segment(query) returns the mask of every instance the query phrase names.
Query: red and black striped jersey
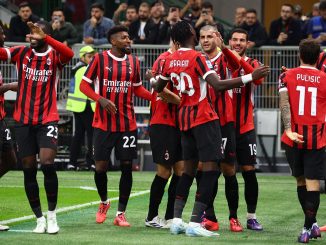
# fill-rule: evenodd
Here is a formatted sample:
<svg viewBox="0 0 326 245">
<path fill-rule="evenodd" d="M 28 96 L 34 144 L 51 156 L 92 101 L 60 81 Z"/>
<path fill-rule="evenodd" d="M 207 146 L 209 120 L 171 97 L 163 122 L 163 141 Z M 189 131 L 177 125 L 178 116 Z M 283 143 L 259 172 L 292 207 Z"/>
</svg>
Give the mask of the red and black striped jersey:
<svg viewBox="0 0 326 245">
<path fill-rule="evenodd" d="M 172 104 L 163 102 L 158 96 L 157 98 L 157 92 L 153 90 L 152 94 L 153 94 L 152 98 L 151 107 L 151 114 L 150 125 L 157 124 L 162 124 L 171 126 L 176 127 L 176 121 L 177 105 Z M 152 68 L 152 72 L 154 76 L 158 76 L 161 72 L 163 68 L 164 63 L 167 56 L 171 55 L 172 51 L 166 51 L 159 56 L 154 63 Z M 171 82 L 169 82 L 167 86 L 168 89 L 172 91 L 173 87 Z"/>
<path fill-rule="evenodd" d="M 101 96 L 110 100 L 114 103 L 117 109 L 117 113 L 113 114 L 108 112 L 100 106 L 99 102 L 97 102 L 93 121 L 93 127 L 99 128 L 106 131 L 117 132 L 133 131 L 137 129 L 133 102 L 134 92 L 134 87 L 142 85 L 140 74 L 140 66 L 138 58 L 133 55 L 126 55 L 121 58 L 119 58 L 113 55 L 109 49 L 100 53 L 96 54 L 87 68 L 83 78 L 87 82 L 95 85 L 95 92 Z"/>
<path fill-rule="evenodd" d="M 234 122 L 233 110 L 232 99 L 232 90 L 229 90 L 218 92 L 213 89 L 213 87 L 208 84 L 207 83 L 208 89 L 209 97 L 213 106 L 219 117 L 220 121 L 220 125 L 223 126 L 228 123 L 230 122 Z M 230 72 L 227 66 L 227 61 L 223 53 L 221 52 L 217 54 L 217 56 L 212 59 L 211 58 L 211 62 L 215 71 L 216 71 L 220 79 L 222 80 L 230 78 Z"/>
<path fill-rule="evenodd" d="M 173 85 L 178 92 L 181 99 L 178 111 L 178 123 L 181 131 L 185 131 L 191 128 L 210 121 L 218 119 L 217 113 L 215 111 L 207 96 L 207 85 L 204 79 L 211 73 L 215 73 L 210 61 L 204 54 L 189 48 L 180 48 L 171 55 L 167 57 L 160 78 L 164 80 L 172 80 Z"/>
<path fill-rule="evenodd" d="M 285 133 L 282 136 L 282 142 L 288 145 L 299 148 L 308 149 L 320 149 L 326 145 L 325 125 L 326 113 L 326 74 L 313 67 L 301 66 L 296 68 L 290 69 L 284 73 L 281 74 L 279 78 L 279 92 L 284 91 L 288 92 L 291 111 L 291 123 L 292 131 L 303 135 L 304 144 L 296 144 L 287 137 Z"/>
<path fill-rule="evenodd" d="M 17 96 L 13 118 L 18 122 L 25 124 L 30 124 L 34 125 L 39 124 L 45 124 L 49 122 L 58 121 L 59 117 L 57 109 L 56 98 L 56 88 L 60 75 L 60 71 L 65 65 L 61 63 L 59 54 L 57 51 L 50 47 L 43 53 L 39 53 L 30 47 L 20 46 L 16 46 L 8 49 L 6 48 L 8 59 L 9 60 L 16 65 L 18 77 L 18 87 Z"/>
<path fill-rule="evenodd" d="M 326 52 L 321 52 L 319 56 L 319 58 L 317 62 L 317 66 L 316 64 L 317 69 L 322 70 L 320 71 L 326 72 Z"/>
<path fill-rule="evenodd" d="M 233 111 L 235 123 L 236 131 L 237 134 L 243 134 L 254 129 L 254 119 L 253 115 L 254 103 L 254 94 L 255 86 L 260 84 L 256 84 L 254 81 L 246 84 L 238 88 L 232 88 Z M 260 67 L 260 62 L 255 59 L 250 58 L 245 56 L 244 60 L 248 63 L 254 68 Z M 233 78 L 242 76 L 246 73 L 241 67 L 232 73 Z"/>
<path fill-rule="evenodd" d="M 4 94 L 0 94 L 0 120 L 3 120 L 5 116 L 4 103 Z M 0 72 L 0 86 L 4 85 L 3 84 L 3 79 L 1 71 Z"/>
</svg>

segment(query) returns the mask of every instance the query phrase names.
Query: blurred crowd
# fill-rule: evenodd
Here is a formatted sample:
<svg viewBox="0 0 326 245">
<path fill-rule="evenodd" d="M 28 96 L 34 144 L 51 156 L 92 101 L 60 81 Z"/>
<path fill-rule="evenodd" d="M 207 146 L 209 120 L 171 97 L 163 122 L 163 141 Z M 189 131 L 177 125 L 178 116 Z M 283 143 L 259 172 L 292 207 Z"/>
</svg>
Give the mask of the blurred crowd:
<svg viewBox="0 0 326 245">
<path fill-rule="evenodd" d="M 224 39 L 228 40 L 228 33 L 234 28 L 243 28 L 248 32 L 249 36 L 248 48 L 259 47 L 263 45 L 298 45 L 301 39 L 309 37 L 316 39 L 322 45 L 326 45 L 326 1 L 321 1 L 313 4 L 311 11 L 308 15 L 304 15 L 301 5 L 282 4 L 279 17 L 272 21 L 267 32 L 267 28 L 258 20 L 256 10 L 252 8 L 239 7 L 235 8 L 233 26 L 225 26 L 214 17 L 214 10 L 211 1 L 195 0 L 188 0 L 187 4 L 181 8 L 177 5 L 166 6 L 162 0 L 157 0 L 150 4 L 146 1 L 140 3 L 139 7 L 125 3 L 121 3 L 115 11 L 111 19 L 106 17 L 103 3 L 95 3 L 90 6 L 90 17 L 83 25 L 83 32 L 78 32 L 75 26 L 71 23 L 65 20 L 64 10 L 59 8 L 53 9 L 50 21 L 53 29 L 53 37 L 58 40 L 70 46 L 75 43 L 81 43 L 93 45 L 108 44 L 106 33 L 115 25 L 123 25 L 129 28 L 130 38 L 134 44 L 168 44 L 170 39 L 170 32 L 173 25 L 182 19 L 188 21 L 195 29 L 198 36 L 200 28 L 207 24 L 216 26 Z M 30 21 L 35 22 L 41 18 L 33 14 L 31 6 L 27 2 L 23 2 L 19 6 L 18 14 L 11 19 L 7 39 L 8 41 L 17 42 L 27 42 L 26 36 L 29 32 L 26 22 Z"/>
</svg>

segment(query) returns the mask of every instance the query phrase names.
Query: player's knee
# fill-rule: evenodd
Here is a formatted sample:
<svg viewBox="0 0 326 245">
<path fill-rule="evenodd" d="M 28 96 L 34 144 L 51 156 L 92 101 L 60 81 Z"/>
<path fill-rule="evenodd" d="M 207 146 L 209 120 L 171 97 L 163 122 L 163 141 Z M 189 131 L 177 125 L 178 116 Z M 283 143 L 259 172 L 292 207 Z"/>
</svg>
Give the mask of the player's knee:
<svg viewBox="0 0 326 245">
<path fill-rule="evenodd" d="M 242 172 L 253 171 L 255 170 L 255 166 L 253 165 L 243 165 L 240 167 Z"/>
<path fill-rule="evenodd" d="M 221 168 L 221 172 L 222 172 L 224 176 L 232 176 L 236 174 L 235 165 L 233 164 L 222 163 L 220 164 Z"/>
<path fill-rule="evenodd" d="M 132 171 L 132 162 L 130 161 L 121 161 L 120 166 L 121 172 L 124 173 L 131 173 Z"/>
<path fill-rule="evenodd" d="M 306 181 L 304 176 L 298 176 L 297 178 L 296 176 L 297 186 L 305 186 L 306 185 Z"/>
<path fill-rule="evenodd" d="M 177 162 L 174 167 L 173 170 L 175 175 L 180 176 L 183 174 L 184 170 L 184 162 L 182 161 L 178 162 Z"/>
<path fill-rule="evenodd" d="M 48 164 L 44 165 L 41 165 L 41 169 L 45 177 L 46 176 L 51 176 L 55 174 L 56 172 L 56 170 L 54 164 Z"/>
<path fill-rule="evenodd" d="M 172 172 L 171 167 L 158 167 L 157 170 L 157 175 L 162 178 L 164 179 L 168 179 L 171 175 Z"/>
</svg>

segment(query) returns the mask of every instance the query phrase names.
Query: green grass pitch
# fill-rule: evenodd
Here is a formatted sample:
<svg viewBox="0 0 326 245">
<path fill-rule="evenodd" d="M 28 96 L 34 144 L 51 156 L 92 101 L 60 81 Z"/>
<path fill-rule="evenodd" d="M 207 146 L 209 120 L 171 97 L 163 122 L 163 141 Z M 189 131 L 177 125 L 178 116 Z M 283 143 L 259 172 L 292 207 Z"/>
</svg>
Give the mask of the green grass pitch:
<svg viewBox="0 0 326 245">
<path fill-rule="evenodd" d="M 228 211 L 224 193 L 224 180 L 222 176 L 219 181 L 219 191 L 215 202 L 215 206 L 220 224 L 219 238 L 191 238 L 184 235 L 172 236 L 168 230 L 161 230 L 145 227 L 144 223 L 147 213 L 149 197 L 147 193 L 131 198 L 128 205 L 126 216 L 132 227 L 128 228 L 113 227 L 113 219 L 116 213 L 117 201 L 113 201 L 105 224 L 95 224 L 95 214 L 97 210 L 97 205 L 91 205 L 86 207 L 59 213 L 57 217 L 60 228 L 60 233 L 56 235 L 43 234 L 39 235 L 30 232 L 35 226 L 35 219 L 9 223 L 11 230 L 7 232 L 0 232 L 0 244 L 83 244 L 197 244 L 297 244 L 296 240 L 303 224 L 303 215 L 297 199 L 294 177 L 286 176 L 259 174 L 258 179 L 260 185 L 259 190 L 259 199 L 257 211 L 258 218 L 264 227 L 264 231 L 260 232 L 249 231 L 245 229 L 243 233 L 231 233 L 228 229 Z M 98 196 L 96 191 L 92 172 L 58 172 L 59 182 L 59 197 L 58 208 L 61 208 L 98 201 Z M 0 221 L 32 215 L 24 190 L 22 172 L 14 171 L 4 176 L 0 181 Z M 156 173 L 150 172 L 134 172 L 134 181 L 132 193 L 136 194 L 150 189 L 151 181 Z M 108 172 L 108 179 L 109 194 L 111 198 L 117 198 L 120 172 Z M 238 215 L 241 222 L 245 224 L 246 209 L 243 194 L 243 180 L 241 174 L 238 174 L 240 193 L 240 199 Z M 326 225 L 326 195 L 322 193 L 320 208 L 318 214 L 318 225 Z M 189 220 L 194 199 L 195 183 L 191 191 L 183 217 L 185 221 Z M 38 175 L 43 210 L 47 211 L 43 185 L 43 175 L 40 171 Z M 167 195 L 165 195 L 160 208 L 160 216 L 164 217 Z M 311 244 L 318 245 L 326 244 L 326 237 L 315 241 L 311 241 Z"/>
</svg>

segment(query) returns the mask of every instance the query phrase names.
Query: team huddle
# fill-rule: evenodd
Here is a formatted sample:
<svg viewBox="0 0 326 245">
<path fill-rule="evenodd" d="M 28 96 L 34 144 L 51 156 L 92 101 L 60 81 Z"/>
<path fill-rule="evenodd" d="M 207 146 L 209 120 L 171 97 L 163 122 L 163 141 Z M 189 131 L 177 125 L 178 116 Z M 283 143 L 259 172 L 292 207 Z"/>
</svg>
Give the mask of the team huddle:
<svg viewBox="0 0 326 245">
<path fill-rule="evenodd" d="M 137 128 L 133 102 L 134 95 L 151 102 L 150 139 L 153 157 L 157 170 L 150 190 L 149 211 L 144 223 L 147 227 L 168 228 L 173 235 L 184 233 L 188 236 L 200 236 L 211 237 L 218 236 L 219 223 L 214 208 L 214 201 L 218 191 L 218 179 L 222 172 L 225 179 L 225 193 L 229 210 L 229 229 L 233 232 L 242 232 L 244 228 L 238 219 L 239 189 L 236 174 L 236 162 L 240 168 L 244 181 L 244 197 L 247 205 L 246 228 L 255 231 L 262 231 L 263 227 L 257 218 L 256 212 L 259 190 L 255 169 L 256 161 L 256 138 L 253 114 L 254 104 L 253 95 L 255 87 L 262 84 L 270 69 L 255 59 L 246 56 L 248 33 L 242 29 L 235 29 L 231 32 L 229 43 L 230 49 L 226 47 L 216 27 L 208 25 L 201 28 L 199 42 L 204 53 L 194 50 L 198 42 L 195 31 L 186 21 L 180 21 L 172 28 L 170 49 L 159 56 L 146 76 L 152 87 L 152 93 L 143 88 L 138 57 L 131 54 L 131 41 L 126 27 L 116 26 L 109 30 L 107 37 L 113 48 L 96 54 L 88 66 L 80 84 L 80 90 L 89 98 L 97 102 L 93 120 L 93 155 L 95 162 L 94 179 L 101 202 L 96 215 L 96 223 L 103 223 L 110 206 L 107 190 L 107 173 L 111 151 L 115 149 L 115 156 L 120 162 L 121 171 L 118 207 L 113 223 L 117 226 L 130 227 L 125 214 L 132 187 L 132 160 L 137 158 Z M 58 134 L 57 123 L 59 119 L 56 104 L 56 85 L 60 70 L 73 56 L 72 51 L 61 43 L 52 39 L 46 21 L 35 24 L 29 23 L 31 30 L 31 47 L 0 48 L 0 59 L 15 62 L 18 73 L 18 83 L 2 85 L 0 91 L 17 90 L 14 118 L 17 123 L 15 130 L 19 156 L 22 160 L 26 195 L 37 220 L 37 225 L 33 232 L 54 234 L 59 231 L 55 210 L 57 202 L 58 181 L 54 165 Z M 281 74 L 279 84 L 280 104 L 285 130 L 282 140 L 286 145 L 286 155 L 297 182 L 298 197 L 305 216 L 304 228 L 297 241 L 304 243 L 321 236 L 316 217 L 319 204 L 319 181 L 322 177 L 325 146 L 326 87 L 322 84 L 326 77 L 325 73 L 315 68 L 320 52 L 320 46 L 313 40 L 305 40 L 300 43 L 300 67 L 286 70 Z M 44 176 L 48 205 L 47 219 L 43 216 L 40 204 L 38 185 L 36 178 L 37 168 L 36 154 L 38 154 Z M 182 215 L 194 178 L 198 184 L 190 222 L 184 222 Z M 159 218 L 158 210 L 170 177 L 165 218 Z M 2 143 L 2 152 L 9 152 Z M 322 54 L 319 63 L 324 61 Z"/>
</svg>

